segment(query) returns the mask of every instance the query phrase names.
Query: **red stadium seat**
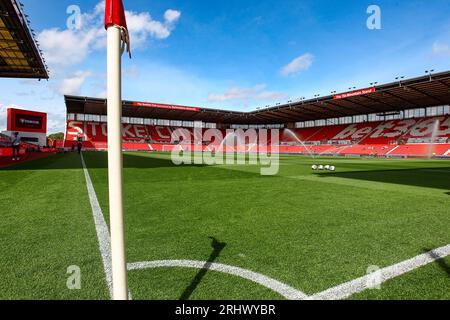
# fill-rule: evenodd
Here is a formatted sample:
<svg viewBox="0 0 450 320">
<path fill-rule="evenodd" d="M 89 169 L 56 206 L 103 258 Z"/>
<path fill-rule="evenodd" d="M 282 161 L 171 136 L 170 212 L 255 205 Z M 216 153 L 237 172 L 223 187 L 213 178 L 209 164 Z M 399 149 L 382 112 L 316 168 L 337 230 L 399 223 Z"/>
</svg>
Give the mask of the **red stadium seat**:
<svg viewBox="0 0 450 320">
<path fill-rule="evenodd" d="M 450 143 L 450 116 L 445 116 L 424 118 L 362 123 L 347 125 L 337 125 L 325 127 L 293 129 L 292 130 L 284 129 L 280 130 L 280 153 L 293 153 L 323 155 L 400 156 L 425 156 L 434 155 L 438 156 L 449 155 Z M 194 150 L 193 140 L 194 136 L 203 144 L 202 138 L 199 132 L 204 133 L 206 129 L 200 131 L 189 128 L 183 128 L 179 131 L 172 127 L 142 125 L 136 124 L 123 124 L 123 150 L 138 151 L 172 151 L 180 141 L 184 148 Z M 107 150 L 107 128 L 106 123 L 102 123 L 75 121 L 68 121 L 64 146 L 70 149 L 80 133 L 84 136 L 83 148 L 90 150 Z M 242 146 L 233 148 L 228 151 L 255 152 L 262 149 L 247 140 Z M 199 150 L 217 150 L 223 146 L 222 141 L 208 141 L 209 147 L 202 145 L 196 145 Z M 268 140 L 267 144 L 271 144 L 271 134 L 270 129 L 267 135 Z M 226 138 L 228 134 L 226 130 L 220 130 L 223 137 Z M 171 141 L 175 132 L 178 141 Z M 235 139 L 243 141 L 244 136 Z M 430 145 L 432 140 L 434 144 L 431 149 Z"/>
</svg>

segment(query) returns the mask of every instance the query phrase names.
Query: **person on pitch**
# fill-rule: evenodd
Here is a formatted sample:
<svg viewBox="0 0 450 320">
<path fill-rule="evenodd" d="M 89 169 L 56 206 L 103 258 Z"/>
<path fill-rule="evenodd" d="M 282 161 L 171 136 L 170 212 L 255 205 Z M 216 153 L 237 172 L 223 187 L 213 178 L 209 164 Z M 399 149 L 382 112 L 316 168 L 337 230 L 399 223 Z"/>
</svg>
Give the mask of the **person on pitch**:
<svg viewBox="0 0 450 320">
<path fill-rule="evenodd" d="M 12 142 L 12 160 L 15 161 L 20 161 L 20 146 L 21 142 L 18 131 L 14 133 L 14 138 Z"/>
<path fill-rule="evenodd" d="M 83 141 L 83 137 L 80 133 L 80 135 L 78 135 L 77 139 L 78 145 L 77 143 L 78 154 L 81 154 L 82 149 L 83 145 L 82 143 Z"/>
</svg>

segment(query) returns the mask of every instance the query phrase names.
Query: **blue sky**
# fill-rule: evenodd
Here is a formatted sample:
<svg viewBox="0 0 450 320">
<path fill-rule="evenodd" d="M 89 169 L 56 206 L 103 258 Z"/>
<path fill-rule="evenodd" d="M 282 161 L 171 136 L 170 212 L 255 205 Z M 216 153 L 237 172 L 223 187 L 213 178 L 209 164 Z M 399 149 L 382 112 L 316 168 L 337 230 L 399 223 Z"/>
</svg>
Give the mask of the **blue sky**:
<svg viewBox="0 0 450 320">
<path fill-rule="evenodd" d="M 123 72 L 124 76 L 123 98 L 129 100 L 159 102 L 247 111 L 300 97 L 310 97 L 316 94 L 326 95 L 333 91 L 346 91 L 350 87 L 367 87 L 370 82 L 389 82 L 399 75 L 409 77 L 421 75 L 428 69 L 443 71 L 450 70 L 450 2 L 446 0 L 421 1 L 307 0 L 300 1 L 238 0 L 217 1 L 213 0 L 157 0 L 124 0 L 132 36 L 133 59 L 124 58 Z M 103 97 L 105 89 L 105 33 L 102 27 L 101 1 L 51 0 L 22 0 L 50 66 L 51 78 L 48 82 L 0 79 L 0 127 L 4 126 L 4 109 L 11 105 L 29 109 L 49 112 L 49 131 L 63 131 L 65 110 L 63 94 Z M 78 4 L 82 14 L 82 27 L 75 30 L 67 29 L 67 7 Z M 366 23 L 369 16 L 366 11 L 369 5 L 378 5 L 381 10 L 381 30 L 368 30 Z"/>
</svg>

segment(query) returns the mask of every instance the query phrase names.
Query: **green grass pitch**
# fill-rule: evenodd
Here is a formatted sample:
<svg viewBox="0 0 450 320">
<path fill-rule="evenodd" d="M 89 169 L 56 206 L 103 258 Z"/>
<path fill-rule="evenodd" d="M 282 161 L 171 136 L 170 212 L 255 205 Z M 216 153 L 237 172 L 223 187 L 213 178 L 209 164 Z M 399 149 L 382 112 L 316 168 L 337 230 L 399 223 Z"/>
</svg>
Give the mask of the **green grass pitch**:
<svg viewBox="0 0 450 320">
<path fill-rule="evenodd" d="M 258 166 L 173 166 L 168 154 L 128 153 L 124 155 L 127 261 L 182 260 L 210 261 L 253 271 L 282 282 L 310 295 L 365 275 L 369 266 L 389 266 L 450 243 L 450 163 L 446 161 L 425 160 L 322 158 L 316 159 L 298 156 L 282 156 L 279 175 L 262 177 Z M 81 162 L 78 155 L 69 153 L 0 170 L 0 299 L 105 299 L 109 298 Z M 283 299 L 279 294 L 248 280 L 218 272 L 183 268 L 160 268 L 129 272 L 129 285 L 134 299 Z M 386 282 L 381 287 L 354 295 L 350 299 L 450 299 L 450 259 L 446 258 Z M 108 222 L 107 153 L 85 153 L 84 157 L 100 204 Z M 73 264 L 81 268 L 81 290 L 67 290 L 67 268 Z M 337 172 L 312 172 L 312 164 L 331 164 L 337 166 Z"/>
</svg>

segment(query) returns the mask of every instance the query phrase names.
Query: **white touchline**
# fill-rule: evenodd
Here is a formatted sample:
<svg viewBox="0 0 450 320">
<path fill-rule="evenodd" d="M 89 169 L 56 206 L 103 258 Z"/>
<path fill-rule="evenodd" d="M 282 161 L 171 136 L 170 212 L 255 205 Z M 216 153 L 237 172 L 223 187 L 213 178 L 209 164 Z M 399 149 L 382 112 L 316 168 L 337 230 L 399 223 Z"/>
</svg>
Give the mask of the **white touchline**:
<svg viewBox="0 0 450 320">
<path fill-rule="evenodd" d="M 128 270 L 138 270 L 159 268 L 176 267 L 203 269 L 229 274 L 254 282 L 273 291 L 278 293 L 287 299 L 292 300 L 303 300 L 307 298 L 306 294 L 281 282 L 255 272 L 237 267 L 216 263 L 198 261 L 184 260 L 166 260 L 162 261 L 153 261 L 133 263 L 128 264 Z"/>
<path fill-rule="evenodd" d="M 377 272 L 380 277 L 379 284 L 429 264 L 446 257 L 450 255 L 450 243 L 449 245 L 433 250 L 410 259 L 388 267 L 382 269 Z M 308 300 L 335 300 L 344 299 L 361 292 L 369 289 L 370 280 L 373 279 L 373 275 L 367 275 L 334 287 L 309 297 Z"/>
<path fill-rule="evenodd" d="M 83 155 L 81 155 L 81 159 L 84 173 L 91 206 L 99 245 L 101 255 L 104 269 L 106 277 L 106 280 L 110 295 L 112 298 L 112 273 L 111 260 L 110 237 L 108 227 L 106 223 L 93 186 L 91 179 L 84 160 Z"/>
</svg>

